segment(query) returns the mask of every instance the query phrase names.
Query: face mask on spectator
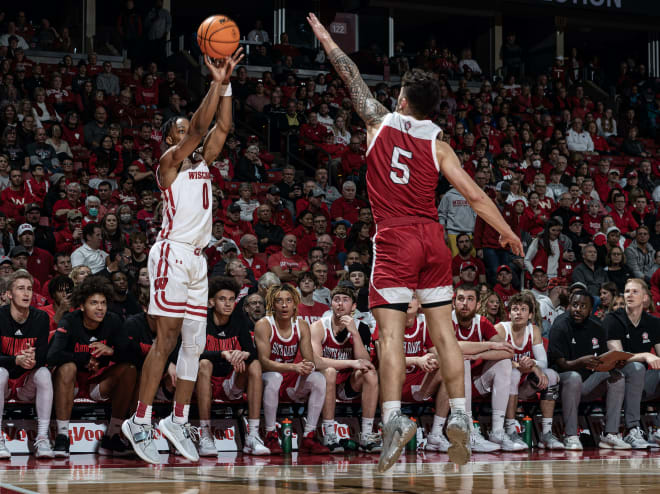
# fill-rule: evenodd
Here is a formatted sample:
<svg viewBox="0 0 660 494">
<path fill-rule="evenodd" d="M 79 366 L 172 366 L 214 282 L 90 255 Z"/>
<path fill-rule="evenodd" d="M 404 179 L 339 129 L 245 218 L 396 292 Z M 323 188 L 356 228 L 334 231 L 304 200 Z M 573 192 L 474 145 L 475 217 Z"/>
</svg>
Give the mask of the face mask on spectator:
<svg viewBox="0 0 660 494">
<path fill-rule="evenodd" d="M 131 218 L 131 214 L 121 214 L 120 217 L 120 221 L 124 223 L 126 223 L 130 222 Z"/>
<path fill-rule="evenodd" d="M 92 207 L 88 208 L 89 217 L 96 217 L 98 214 L 98 208 L 94 207 Z"/>
<path fill-rule="evenodd" d="M 536 168 L 540 168 L 541 166 L 541 161 L 539 160 L 533 160 L 532 163 L 533 167 Z"/>
</svg>

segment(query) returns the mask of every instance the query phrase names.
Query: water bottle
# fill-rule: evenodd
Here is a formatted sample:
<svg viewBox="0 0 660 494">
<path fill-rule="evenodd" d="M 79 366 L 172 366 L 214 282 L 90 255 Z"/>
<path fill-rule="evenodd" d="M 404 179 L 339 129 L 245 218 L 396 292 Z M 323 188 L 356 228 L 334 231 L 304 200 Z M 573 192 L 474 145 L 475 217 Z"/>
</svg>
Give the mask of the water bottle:
<svg viewBox="0 0 660 494">
<path fill-rule="evenodd" d="M 524 436 L 523 439 L 530 449 L 532 446 L 532 419 L 528 416 L 523 417 L 523 432 Z"/>
<path fill-rule="evenodd" d="M 407 452 L 416 453 L 417 449 L 417 435 L 415 434 L 406 445 L 406 450 Z M 416 424 L 416 420 L 413 416 L 409 419 Z"/>
<path fill-rule="evenodd" d="M 292 453 L 292 422 L 287 417 L 281 422 L 282 440 L 282 449 L 283 453 L 288 454 Z"/>
</svg>

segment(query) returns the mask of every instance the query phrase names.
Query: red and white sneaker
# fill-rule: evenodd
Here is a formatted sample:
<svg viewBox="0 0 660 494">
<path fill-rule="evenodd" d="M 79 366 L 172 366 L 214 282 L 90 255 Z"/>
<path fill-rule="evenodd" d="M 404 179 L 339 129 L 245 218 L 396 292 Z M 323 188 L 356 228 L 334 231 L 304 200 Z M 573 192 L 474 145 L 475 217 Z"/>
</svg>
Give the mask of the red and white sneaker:
<svg viewBox="0 0 660 494">
<path fill-rule="evenodd" d="M 330 449 L 326 446 L 321 443 L 316 436 L 316 433 L 313 431 L 303 436 L 301 443 L 299 447 L 299 451 L 314 454 L 330 454 Z"/>
<path fill-rule="evenodd" d="M 282 454 L 282 449 L 280 445 L 279 438 L 278 434 L 276 430 L 267 432 L 265 438 L 264 443 L 265 447 L 270 450 L 270 454 L 275 455 Z"/>
</svg>

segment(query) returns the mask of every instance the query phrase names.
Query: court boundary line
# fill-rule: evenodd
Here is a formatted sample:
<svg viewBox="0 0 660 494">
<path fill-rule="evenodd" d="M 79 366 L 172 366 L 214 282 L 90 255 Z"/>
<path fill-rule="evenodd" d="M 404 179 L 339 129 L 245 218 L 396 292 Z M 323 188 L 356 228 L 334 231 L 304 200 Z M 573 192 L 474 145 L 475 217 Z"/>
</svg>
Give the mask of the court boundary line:
<svg viewBox="0 0 660 494">
<path fill-rule="evenodd" d="M 26 489 L 4 482 L 0 482 L 0 488 L 5 489 L 11 492 L 14 492 L 22 494 L 39 494 L 38 492 Z"/>
</svg>

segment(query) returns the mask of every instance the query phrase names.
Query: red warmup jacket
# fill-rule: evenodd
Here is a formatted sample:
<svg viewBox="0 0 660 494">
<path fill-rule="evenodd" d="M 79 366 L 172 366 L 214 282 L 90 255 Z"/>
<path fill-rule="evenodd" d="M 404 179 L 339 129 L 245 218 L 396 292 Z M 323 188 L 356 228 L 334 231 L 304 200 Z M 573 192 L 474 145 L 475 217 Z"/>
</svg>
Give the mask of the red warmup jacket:
<svg viewBox="0 0 660 494">
<path fill-rule="evenodd" d="M 491 248 L 494 249 L 503 249 L 499 242 L 500 234 L 479 216 L 478 216 L 475 223 L 473 241 L 475 249 Z"/>
<path fill-rule="evenodd" d="M 650 280 L 650 285 L 653 302 L 655 303 L 656 309 L 660 310 L 660 269 L 657 269 L 653 275 Z"/>
</svg>

